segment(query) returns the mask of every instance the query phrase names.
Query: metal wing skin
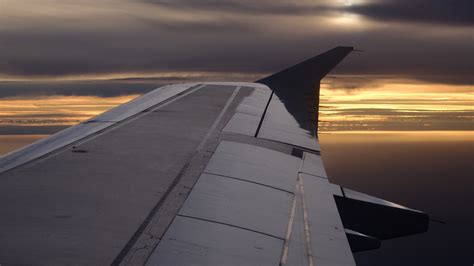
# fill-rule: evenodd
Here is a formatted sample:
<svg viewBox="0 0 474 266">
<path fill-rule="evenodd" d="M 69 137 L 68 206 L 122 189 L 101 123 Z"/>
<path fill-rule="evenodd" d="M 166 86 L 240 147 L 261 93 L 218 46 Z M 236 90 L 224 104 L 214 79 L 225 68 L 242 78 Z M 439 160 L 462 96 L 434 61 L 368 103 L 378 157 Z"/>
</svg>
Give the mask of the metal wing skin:
<svg viewBox="0 0 474 266">
<path fill-rule="evenodd" d="M 352 51 L 352 47 L 338 47 L 253 83 L 227 82 L 179 84 L 164 86 L 103 114 L 0 158 L 0 264 L 83 265 L 355 265 L 353 253 L 379 247 L 381 240 L 427 231 L 429 216 L 420 212 L 332 184 L 324 170 L 317 135 L 317 114 L 320 80 L 348 54 Z"/>
</svg>

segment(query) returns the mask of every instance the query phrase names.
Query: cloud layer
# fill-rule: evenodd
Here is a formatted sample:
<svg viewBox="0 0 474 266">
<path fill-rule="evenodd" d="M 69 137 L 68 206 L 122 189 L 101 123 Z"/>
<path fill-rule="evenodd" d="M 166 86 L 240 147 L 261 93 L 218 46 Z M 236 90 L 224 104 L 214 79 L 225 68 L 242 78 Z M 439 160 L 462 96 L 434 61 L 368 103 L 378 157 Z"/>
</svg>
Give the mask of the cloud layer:
<svg viewBox="0 0 474 266">
<path fill-rule="evenodd" d="M 286 1 L 221 1 L 209 0 L 193 1 L 189 0 L 105 1 L 74 1 L 70 0 L 24 1 L 3 0 L 1 5 L 0 30 L 0 79 L 78 76 L 96 76 L 112 74 L 120 74 L 127 77 L 166 72 L 186 73 L 194 71 L 211 72 L 262 74 L 275 71 L 338 45 L 351 45 L 366 50 L 361 54 L 354 54 L 338 69 L 339 73 L 396 75 L 447 83 L 472 84 L 472 44 L 468 41 L 472 36 L 472 18 L 469 14 L 470 1 L 462 0 L 458 2 L 418 0 L 344 1 L 303 1 L 295 5 Z"/>
</svg>

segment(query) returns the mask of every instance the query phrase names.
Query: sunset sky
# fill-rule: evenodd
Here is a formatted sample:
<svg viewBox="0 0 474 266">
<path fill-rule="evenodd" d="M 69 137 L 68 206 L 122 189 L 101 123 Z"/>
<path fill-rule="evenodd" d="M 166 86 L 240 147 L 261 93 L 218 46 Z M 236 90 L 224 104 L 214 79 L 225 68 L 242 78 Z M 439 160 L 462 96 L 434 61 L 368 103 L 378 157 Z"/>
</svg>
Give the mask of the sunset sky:
<svg viewBox="0 0 474 266">
<path fill-rule="evenodd" d="M 415 0 L 380 0 L 300 1 L 296 3 L 285 1 L 199 1 L 173 0 L 116 1 L 2 0 L 0 6 L 0 123 L 2 134 L 29 133 L 50 133 L 58 128 L 75 124 L 164 83 L 203 80 L 236 80 L 251 81 L 338 45 L 351 45 L 366 52 L 352 54 L 323 82 L 320 131 L 351 130 L 471 130 L 474 95 L 472 89 L 473 80 L 472 2 L 463 0 L 450 5 L 447 1 Z M 112 79 L 116 82 L 103 82 Z"/>
<path fill-rule="evenodd" d="M 431 205 L 417 194 L 426 184 L 419 183 L 418 190 L 411 190 L 408 179 L 417 177 L 430 183 L 434 177 L 448 178 L 435 173 L 457 173 L 459 180 L 467 180 L 473 169 L 468 162 L 473 158 L 474 75 L 473 0 L 308 0 L 294 1 L 272 0 L 252 1 L 246 0 L 0 0 L 0 155 L 94 116 L 164 84 L 193 81 L 252 81 L 337 46 L 352 46 L 365 52 L 352 52 L 322 83 L 319 125 L 322 145 L 328 151 L 324 162 L 335 180 L 399 200 L 410 199 L 405 202 L 440 216 L 451 212 L 435 208 L 434 203 L 446 182 L 432 190 Z M 390 176 L 401 181 L 398 185 L 388 179 L 368 173 L 367 166 L 387 152 L 399 151 L 399 164 L 419 160 L 419 164 Z M 428 143 L 441 143 L 439 151 L 451 152 L 448 160 L 426 156 L 426 150 L 438 151 Z M 344 179 L 349 173 L 340 167 L 342 160 L 350 161 L 349 154 L 367 161 L 350 164 L 355 175 Z M 424 250 L 426 257 L 432 256 L 431 265 L 443 265 L 443 257 L 433 255 L 439 247 Z M 474 200 L 471 195 L 459 193 L 460 189 L 448 199 L 461 204 L 463 199 Z M 373 151 L 372 155 L 357 154 L 361 147 Z M 424 170 L 437 164 L 441 170 L 430 172 Z M 460 210 L 452 216 L 458 222 L 464 210 Z M 432 233 L 423 243 L 429 245 L 436 234 Z M 377 179 L 380 183 L 367 182 L 367 176 Z M 467 253 L 455 253 L 461 262 Z M 386 183 L 393 184 L 392 190 L 383 190 Z M 411 151 L 409 155 L 400 151 L 401 146 Z M 393 162 L 385 162 L 388 169 Z M 416 256 L 415 252 L 407 260 Z M 396 265 L 408 264 L 392 262 Z"/>
<path fill-rule="evenodd" d="M 75 124 L 162 84 L 198 80 L 234 80 L 251 81 L 338 45 L 354 46 L 365 51 L 351 54 L 323 83 L 320 125 L 321 131 L 358 130 L 472 130 L 473 100 L 473 30 L 472 1 L 460 0 L 453 4 L 441 0 L 364 0 L 300 1 L 296 3 L 285 1 L 146 0 L 140 1 L 117 0 L 113 1 L 1 0 L 0 5 L 0 119 L 1 133 L 50 133 L 62 127 Z"/>
</svg>

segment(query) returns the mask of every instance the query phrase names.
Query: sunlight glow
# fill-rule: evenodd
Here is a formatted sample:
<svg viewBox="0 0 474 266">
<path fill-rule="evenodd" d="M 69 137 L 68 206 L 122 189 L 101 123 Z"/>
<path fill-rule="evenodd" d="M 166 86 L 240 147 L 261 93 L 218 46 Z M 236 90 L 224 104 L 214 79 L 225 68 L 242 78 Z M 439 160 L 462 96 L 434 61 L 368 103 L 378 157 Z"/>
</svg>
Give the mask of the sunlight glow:
<svg viewBox="0 0 474 266">
<path fill-rule="evenodd" d="M 354 26 L 360 26 L 362 22 L 361 16 L 356 14 L 345 12 L 341 12 L 341 13 L 331 18 L 331 22 L 334 24 Z"/>
<path fill-rule="evenodd" d="M 343 4 L 345 5 L 343 6 L 352 6 L 354 4 L 353 1 L 349 0 L 345 0 Z"/>
<path fill-rule="evenodd" d="M 134 98 L 139 95 L 127 95 L 123 96 L 111 97 L 106 98 L 93 96 L 50 96 L 26 98 L 10 98 L 0 99 L 0 126 L 64 126 L 73 125 L 98 115 L 109 109 L 126 102 Z"/>
<path fill-rule="evenodd" d="M 319 129 L 320 133 L 340 131 L 436 131 L 457 130 L 462 131 L 473 130 L 474 102 L 474 93 L 469 86 L 422 83 L 417 81 L 386 79 L 381 79 L 371 84 L 363 80 L 358 84 L 352 80 L 348 83 L 346 77 L 340 76 L 335 79 L 325 79 L 321 88 L 319 115 Z M 0 126 L 29 127 L 67 126 L 82 122 L 107 110 L 135 98 L 137 94 L 112 97 L 82 96 L 33 96 L 17 98 L 6 98 L 0 99 Z M 373 82 L 374 78 L 370 76 L 369 80 Z"/>
<path fill-rule="evenodd" d="M 321 132 L 343 131 L 412 130 L 447 130 L 451 129 L 460 130 L 473 130 L 474 100 L 474 94 L 469 86 L 437 84 L 422 84 L 418 82 L 400 81 L 393 80 L 381 81 L 375 84 L 367 85 L 361 84 L 357 89 L 344 89 L 344 84 L 335 85 L 334 83 L 343 82 L 344 78 L 334 81 L 329 84 L 322 85 L 319 114 L 319 127 Z"/>
<path fill-rule="evenodd" d="M 383 142 L 381 143 L 399 142 L 418 142 L 416 143 L 425 142 L 466 142 L 470 145 L 474 145 L 474 135 L 473 131 L 336 131 L 330 132 L 320 133 L 320 137 L 325 144 L 329 144 L 332 142 L 339 144 L 346 143 L 361 143 L 365 142 L 372 143 Z"/>
</svg>

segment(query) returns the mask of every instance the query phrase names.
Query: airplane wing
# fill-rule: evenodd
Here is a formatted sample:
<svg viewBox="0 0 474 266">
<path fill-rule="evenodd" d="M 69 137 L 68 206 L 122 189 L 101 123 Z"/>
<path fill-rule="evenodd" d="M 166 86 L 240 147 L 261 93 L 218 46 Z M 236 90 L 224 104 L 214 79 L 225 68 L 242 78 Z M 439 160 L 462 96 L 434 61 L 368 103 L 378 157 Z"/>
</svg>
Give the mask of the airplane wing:
<svg viewBox="0 0 474 266">
<path fill-rule="evenodd" d="M 378 248 L 381 240 L 427 231 L 429 216 L 420 212 L 332 184 L 324 170 L 317 135 L 317 114 L 320 80 L 351 51 L 353 47 L 338 47 L 254 83 L 223 82 L 178 84 L 161 87 L 101 115 L 0 158 L 0 264 L 89 265 L 355 265 L 353 252 Z"/>
</svg>

